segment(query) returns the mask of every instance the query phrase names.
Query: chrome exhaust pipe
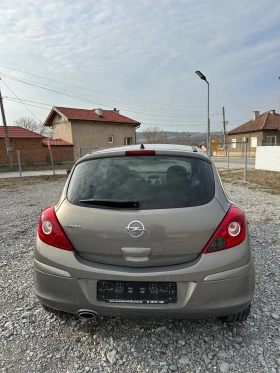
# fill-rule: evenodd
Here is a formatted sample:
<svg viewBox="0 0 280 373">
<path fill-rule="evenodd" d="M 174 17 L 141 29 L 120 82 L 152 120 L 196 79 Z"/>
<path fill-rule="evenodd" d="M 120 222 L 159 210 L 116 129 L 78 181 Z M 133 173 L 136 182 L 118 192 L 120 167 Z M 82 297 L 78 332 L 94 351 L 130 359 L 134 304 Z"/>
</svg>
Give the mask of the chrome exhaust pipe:
<svg viewBox="0 0 280 373">
<path fill-rule="evenodd" d="M 80 320 L 83 321 L 93 322 L 96 326 L 97 325 L 101 322 L 101 318 L 99 314 L 95 311 L 89 310 L 81 310 L 77 313 Z"/>
</svg>

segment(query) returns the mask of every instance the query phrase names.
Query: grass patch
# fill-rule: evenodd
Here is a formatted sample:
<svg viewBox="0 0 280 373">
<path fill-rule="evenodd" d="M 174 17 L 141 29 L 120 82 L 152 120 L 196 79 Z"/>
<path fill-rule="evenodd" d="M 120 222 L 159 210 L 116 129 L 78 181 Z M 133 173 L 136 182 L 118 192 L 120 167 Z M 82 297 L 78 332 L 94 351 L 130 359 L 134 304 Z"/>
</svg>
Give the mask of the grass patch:
<svg viewBox="0 0 280 373">
<path fill-rule="evenodd" d="M 257 170 L 247 170 L 247 180 L 245 184 L 248 184 L 248 188 L 257 190 L 266 191 L 272 194 L 280 194 L 280 172 L 269 171 Z M 244 183 L 244 171 L 242 170 L 240 171 L 221 172 L 220 175 L 221 178 L 224 183 L 239 184 L 242 182 Z"/>
<path fill-rule="evenodd" d="M 11 191 L 11 192 L 18 188 L 19 186 L 24 185 L 33 185 L 39 183 L 48 182 L 52 182 L 60 180 L 62 180 L 66 181 L 68 175 L 43 175 L 39 176 L 33 176 L 25 177 L 24 176 L 23 181 L 22 185 L 20 182 L 20 178 L 10 178 L 0 179 L 0 190 Z"/>
</svg>

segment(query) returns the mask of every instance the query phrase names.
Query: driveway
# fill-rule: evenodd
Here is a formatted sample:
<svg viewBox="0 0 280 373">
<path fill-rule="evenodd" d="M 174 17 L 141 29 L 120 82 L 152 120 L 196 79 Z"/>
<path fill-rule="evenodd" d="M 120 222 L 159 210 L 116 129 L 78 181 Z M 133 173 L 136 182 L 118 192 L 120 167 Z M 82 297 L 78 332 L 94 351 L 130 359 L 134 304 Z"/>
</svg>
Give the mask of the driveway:
<svg viewBox="0 0 280 373">
<path fill-rule="evenodd" d="M 231 169 L 244 168 L 244 158 L 242 157 L 230 157 L 229 162 L 229 168 Z M 212 160 L 217 168 L 223 168 L 227 169 L 228 167 L 228 158 L 226 157 L 211 157 Z M 250 169 L 255 169 L 255 158 L 247 158 L 247 168 Z"/>
<path fill-rule="evenodd" d="M 33 293 L 33 251 L 34 239 L 40 213 L 43 209 L 56 201 L 64 184 L 60 181 L 14 187 L 0 190 L 1 211 L 0 218 L 0 370 L 3 373 L 82 373 L 86 372 L 99 373 L 244 373 L 280 373 L 280 304 L 279 300 L 280 278 L 280 197 L 234 185 L 226 185 L 227 195 L 245 210 L 249 223 L 256 273 L 256 291 L 250 317 L 246 323 L 229 326 L 216 319 L 182 320 L 170 320 L 167 313 L 164 320 L 112 318 L 106 318 L 99 327 L 79 321 L 74 316 L 68 315 L 61 317 L 46 313 L 40 306 Z"/>
<path fill-rule="evenodd" d="M 34 171 L 23 171 L 22 173 L 22 177 L 35 176 L 49 175 L 53 175 L 53 170 L 38 170 Z M 19 172 L 0 172 L 0 179 L 11 178 L 15 178 L 20 177 L 20 176 Z M 66 169 L 55 169 L 55 174 L 57 175 L 66 174 Z"/>
</svg>

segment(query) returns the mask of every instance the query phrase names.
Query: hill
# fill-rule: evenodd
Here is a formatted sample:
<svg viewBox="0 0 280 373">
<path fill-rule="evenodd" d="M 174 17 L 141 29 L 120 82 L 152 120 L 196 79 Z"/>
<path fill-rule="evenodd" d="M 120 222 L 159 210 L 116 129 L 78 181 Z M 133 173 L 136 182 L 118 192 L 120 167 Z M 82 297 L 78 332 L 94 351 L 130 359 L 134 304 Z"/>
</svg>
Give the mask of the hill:
<svg viewBox="0 0 280 373">
<path fill-rule="evenodd" d="M 198 145 L 203 142 L 206 142 L 207 135 L 206 133 L 194 132 L 185 132 L 167 131 L 166 133 L 166 137 L 167 143 L 189 143 L 192 145 Z M 143 142 L 145 142 L 145 138 L 143 132 L 136 132 L 136 138 L 138 143 Z M 211 134 L 211 138 L 216 137 L 222 140 L 222 136 L 220 132 L 214 132 L 212 133 Z"/>
</svg>

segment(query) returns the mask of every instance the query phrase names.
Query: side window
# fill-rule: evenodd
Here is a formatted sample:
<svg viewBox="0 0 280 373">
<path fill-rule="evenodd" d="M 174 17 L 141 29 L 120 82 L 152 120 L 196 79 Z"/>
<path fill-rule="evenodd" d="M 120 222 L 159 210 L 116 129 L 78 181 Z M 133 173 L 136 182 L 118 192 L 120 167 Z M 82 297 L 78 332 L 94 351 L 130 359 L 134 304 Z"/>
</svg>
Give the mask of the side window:
<svg viewBox="0 0 280 373">
<path fill-rule="evenodd" d="M 124 138 L 124 145 L 132 145 L 133 144 L 132 137 L 128 137 Z"/>
<path fill-rule="evenodd" d="M 73 202 L 76 203 L 81 199 L 91 198 L 94 190 L 96 191 L 102 188 L 106 179 L 109 163 L 106 159 L 102 163 L 96 162 L 85 162 L 81 163 L 76 166 L 75 171 L 68 189 L 68 192 Z"/>
<path fill-rule="evenodd" d="M 257 147 L 257 137 L 251 137 L 251 147 L 253 148 Z"/>
<path fill-rule="evenodd" d="M 277 137 L 275 136 L 267 136 L 267 144 L 270 145 L 276 145 L 277 141 Z"/>
</svg>

